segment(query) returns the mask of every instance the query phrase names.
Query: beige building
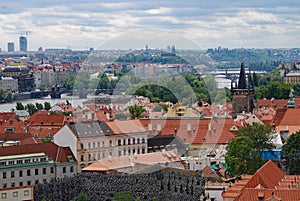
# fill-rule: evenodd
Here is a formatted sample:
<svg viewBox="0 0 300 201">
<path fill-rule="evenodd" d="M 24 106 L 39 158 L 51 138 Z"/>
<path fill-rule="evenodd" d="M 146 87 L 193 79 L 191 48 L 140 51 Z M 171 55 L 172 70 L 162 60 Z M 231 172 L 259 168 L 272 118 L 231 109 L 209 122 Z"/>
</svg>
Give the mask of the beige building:
<svg viewBox="0 0 300 201">
<path fill-rule="evenodd" d="M 19 200 L 33 201 L 34 199 L 34 187 L 32 186 L 27 186 L 23 187 L 16 187 L 4 188 L 0 188 L 0 200 L 3 201 L 21 201 Z"/>
<path fill-rule="evenodd" d="M 1 77 L 0 84 L 0 89 L 1 87 L 4 91 L 17 92 L 18 92 L 18 79 L 15 79 L 11 77 L 3 77 L 2 79 Z"/>
<path fill-rule="evenodd" d="M 62 178 L 68 176 L 72 176 L 77 174 L 77 164 L 76 160 L 69 147 L 60 147 L 53 143 L 41 143 L 39 144 L 34 144 L 13 146 L 3 147 L 0 148 L 0 186 L 4 188 L 11 187 L 34 185 L 40 183 L 44 183 L 54 178 Z"/>
<path fill-rule="evenodd" d="M 145 153 L 147 152 L 147 134 L 141 123 L 137 122 L 139 120 L 126 120 L 128 121 L 108 122 L 109 123 L 95 121 L 91 122 L 83 122 L 69 126 L 65 126 L 54 135 L 54 142 L 61 146 L 69 146 L 78 160 L 78 168 L 79 172 L 83 168 L 89 165 L 94 161 L 105 158 L 122 156 L 127 155 Z M 123 126 L 125 126 L 129 129 L 124 129 Z"/>
</svg>

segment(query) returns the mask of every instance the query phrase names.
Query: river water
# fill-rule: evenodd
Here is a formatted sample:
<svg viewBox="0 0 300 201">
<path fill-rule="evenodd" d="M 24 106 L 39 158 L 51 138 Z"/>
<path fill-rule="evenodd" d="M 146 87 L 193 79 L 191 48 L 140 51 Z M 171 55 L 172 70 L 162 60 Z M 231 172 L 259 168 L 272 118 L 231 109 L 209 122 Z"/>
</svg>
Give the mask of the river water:
<svg viewBox="0 0 300 201">
<path fill-rule="evenodd" d="M 50 95 L 46 97 L 39 99 L 27 99 L 20 101 L 24 106 L 29 103 L 35 104 L 36 102 L 44 104 L 44 102 L 50 102 L 51 106 L 56 105 L 54 104 L 59 103 L 63 102 L 66 103 L 66 100 L 70 100 L 68 101 L 75 107 L 79 106 L 81 107 L 83 106 L 82 103 L 90 98 L 94 97 L 92 96 L 88 96 L 88 99 L 79 99 L 78 96 L 67 96 L 66 94 L 62 94 L 61 97 L 61 99 L 51 99 Z M 11 109 L 16 107 L 16 101 L 9 103 L 0 104 L 0 111 L 2 112 L 6 112 L 11 111 Z"/>
</svg>

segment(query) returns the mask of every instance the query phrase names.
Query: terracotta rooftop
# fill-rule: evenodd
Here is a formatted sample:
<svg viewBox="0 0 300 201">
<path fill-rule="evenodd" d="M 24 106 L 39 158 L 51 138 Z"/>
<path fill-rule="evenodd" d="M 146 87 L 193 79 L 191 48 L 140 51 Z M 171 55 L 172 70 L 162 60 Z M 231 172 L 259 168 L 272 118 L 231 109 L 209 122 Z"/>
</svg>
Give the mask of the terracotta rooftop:
<svg viewBox="0 0 300 201">
<path fill-rule="evenodd" d="M 116 134 L 136 133 L 142 132 L 146 132 L 146 130 L 140 121 L 141 120 L 136 119 L 134 120 L 125 120 L 119 121 L 107 122 L 107 124 L 112 131 Z"/>
<path fill-rule="evenodd" d="M 50 112 L 46 111 L 39 111 L 35 113 L 27 120 L 29 126 L 43 126 L 62 127 L 65 122 L 64 121 L 64 115 L 62 114 L 50 114 Z"/>
<path fill-rule="evenodd" d="M 151 165 L 164 163 L 177 162 L 181 162 L 181 160 L 179 156 L 173 151 L 167 151 L 165 152 L 156 152 L 143 154 L 139 154 L 130 156 L 124 156 L 111 158 L 107 158 L 99 160 L 95 162 L 89 166 L 85 167 L 82 171 L 106 171 L 117 170 L 123 168 L 128 168 L 132 166 L 135 163 L 147 165 Z"/>
<path fill-rule="evenodd" d="M 228 118 L 223 118 L 201 119 L 194 118 L 192 119 L 141 119 L 140 121 L 148 131 L 150 135 L 159 135 L 157 134 L 164 135 L 175 134 L 184 142 L 195 144 L 201 144 L 205 143 L 212 144 L 210 143 L 224 144 L 228 143 L 231 139 L 235 137 L 234 132 L 229 130 L 234 124 L 233 120 Z"/>
<path fill-rule="evenodd" d="M 227 191 L 222 193 L 222 198 L 238 198 L 234 200 L 245 201 L 258 200 L 258 194 L 264 197 L 263 201 L 271 200 L 272 192 L 274 193 L 273 197 L 275 201 L 275 194 L 279 200 L 300 200 L 300 193 L 300 189 L 297 188 L 300 182 L 300 175 L 285 175 L 283 171 L 273 162 L 271 160 L 266 163 L 253 175 L 243 175 L 241 181 L 237 181 L 234 186 L 228 187 Z M 294 195 L 296 199 L 292 199 Z M 289 193 L 291 195 L 289 198 Z"/>
<path fill-rule="evenodd" d="M 259 195 L 263 197 L 263 201 L 299 201 L 300 199 L 300 189 L 287 190 L 267 189 L 244 189 L 243 193 L 241 193 L 235 201 L 254 201 L 258 200 L 258 197 Z"/>
</svg>

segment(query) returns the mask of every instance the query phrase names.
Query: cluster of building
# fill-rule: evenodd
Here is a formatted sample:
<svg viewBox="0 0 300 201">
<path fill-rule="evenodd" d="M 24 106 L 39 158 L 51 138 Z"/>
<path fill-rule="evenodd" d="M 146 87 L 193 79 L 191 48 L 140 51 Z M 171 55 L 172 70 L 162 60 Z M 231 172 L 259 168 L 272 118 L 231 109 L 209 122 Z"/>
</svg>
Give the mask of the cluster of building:
<svg viewBox="0 0 300 201">
<path fill-rule="evenodd" d="M 254 175 L 243 175 L 241 181 L 236 181 L 234 185 L 229 185 L 229 181 L 234 181 L 226 173 L 227 168 L 225 162 L 226 148 L 231 139 L 235 138 L 235 131 L 247 124 L 259 123 L 272 125 L 276 137 L 273 143 L 276 147 L 275 155 L 264 154 L 264 159 L 271 159 L 281 165 L 280 150 L 287 137 L 300 130 L 300 121 L 293 117 L 300 112 L 300 101 L 291 92 L 289 100 L 258 100 L 255 108 L 253 100 L 254 90 L 247 82 L 244 66 L 242 63 L 238 85 L 231 88 L 232 102 L 227 102 L 222 105 L 210 104 L 203 101 L 195 103 L 192 107 L 169 103 L 151 103 L 149 98 L 120 95 L 96 97 L 92 100 L 84 102 L 82 108 L 74 108 L 71 104 L 59 103 L 55 105 L 48 111 L 38 111 L 31 116 L 25 111 L 5 112 L 0 114 L 0 197 L 5 200 L 22 195 L 33 196 L 33 185 L 49 183 L 53 179 L 73 176 L 82 172 L 108 174 L 124 174 L 145 173 L 165 168 L 185 169 L 191 171 L 202 171 L 203 176 L 218 177 L 223 183 L 219 184 L 215 191 L 216 182 L 209 184 L 206 190 L 211 193 L 211 200 L 292 200 L 284 198 L 288 192 L 298 194 L 299 176 L 290 176 L 283 174 L 273 162 L 268 162 Z M 127 108 L 135 104 L 145 107 L 140 119 L 133 119 L 129 120 Z M 163 104 L 167 105 L 167 111 L 153 111 L 155 107 Z M 276 178 L 268 174 L 269 170 L 278 172 Z M 122 118 L 117 119 L 118 114 L 125 114 Z M 203 195 L 202 199 L 210 197 Z M 273 179 L 272 184 L 267 183 Z"/>
</svg>

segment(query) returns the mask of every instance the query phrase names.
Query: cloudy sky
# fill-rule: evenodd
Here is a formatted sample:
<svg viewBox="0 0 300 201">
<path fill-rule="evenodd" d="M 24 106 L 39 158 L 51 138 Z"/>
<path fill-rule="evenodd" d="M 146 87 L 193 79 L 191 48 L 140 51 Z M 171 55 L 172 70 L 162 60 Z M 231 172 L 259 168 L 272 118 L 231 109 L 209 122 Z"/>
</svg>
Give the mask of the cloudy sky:
<svg viewBox="0 0 300 201">
<path fill-rule="evenodd" d="M 244 48 L 284 47 L 288 48 L 300 47 L 300 0 L 271 1 L 267 0 L 240 1 L 219 0 L 187 0 L 181 1 L 169 0 L 165 1 L 159 0 L 114 1 L 92 0 L 83 1 L 75 0 L 0 0 L 0 48 L 6 51 L 9 40 L 16 43 L 16 50 L 19 46 L 18 37 L 30 29 L 29 42 L 29 50 L 35 50 L 39 47 L 48 48 L 59 48 L 86 49 L 90 47 L 100 49 L 109 44 L 114 43 L 112 47 L 121 49 L 128 48 L 142 48 L 146 42 L 151 47 L 157 47 L 170 37 L 177 41 L 182 48 L 186 48 L 183 44 L 187 39 L 201 48 L 206 48 L 219 46 L 233 48 L 246 47 Z M 152 37 L 152 40 L 140 41 Z M 165 34 L 154 34 L 156 33 L 167 33 Z"/>
</svg>

